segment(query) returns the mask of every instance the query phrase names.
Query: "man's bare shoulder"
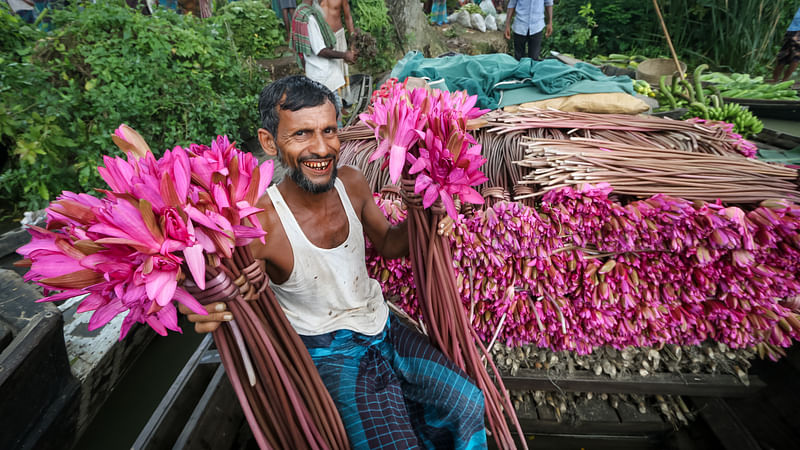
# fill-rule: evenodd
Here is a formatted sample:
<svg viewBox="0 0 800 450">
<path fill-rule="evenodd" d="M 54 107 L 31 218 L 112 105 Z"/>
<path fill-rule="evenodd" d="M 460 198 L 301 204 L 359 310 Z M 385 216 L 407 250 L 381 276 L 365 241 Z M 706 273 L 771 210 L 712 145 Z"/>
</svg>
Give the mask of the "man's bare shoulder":
<svg viewBox="0 0 800 450">
<path fill-rule="evenodd" d="M 275 223 L 279 223 L 279 219 L 272 200 L 269 195 L 265 192 L 259 199 L 256 204 L 256 207 L 262 209 L 258 216 L 263 228 L 267 231 L 269 231 Z"/>
<path fill-rule="evenodd" d="M 320 3 L 319 3 L 321 7 L 328 9 L 337 10 L 335 9 L 340 9 L 344 0 L 321 0 Z"/>
<path fill-rule="evenodd" d="M 338 168 L 338 176 L 342 181 L 354 207 L 358 210 L 363 206 L 364 202 L 368 201 L 372 201 L 372 191 L 363 173 L 358 168 L 348 165 L 344 165 Z"/>
<path fill-rule="evenodd" d="M 349 165 L 342 165 L 337 168 L 338 177 L 339 177 L 348 189 L 348 192 L 352 188 L 357 188 L 359 189 L 368 188 L 365 176 L 359 168 Z"/>
</svg>

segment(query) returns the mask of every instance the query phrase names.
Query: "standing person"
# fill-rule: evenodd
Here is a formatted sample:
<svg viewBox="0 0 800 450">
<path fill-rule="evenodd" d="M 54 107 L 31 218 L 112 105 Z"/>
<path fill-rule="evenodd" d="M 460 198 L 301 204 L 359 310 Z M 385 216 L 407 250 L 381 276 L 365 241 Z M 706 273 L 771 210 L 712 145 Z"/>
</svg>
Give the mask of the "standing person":
<svg viewBox="0 0 800 450">
<path fill-rule="evenodd" d="M 283 20 L 287 33 L 287 42 L 289 42 L 291 35 L 291 29 L 292 21 L 297 4 L 297 0 L 279 0 L 279 2 L 283 18 Z"/>
<path fill-rule="evenodd" d="M 10 7 L 14 13 L 18 15 L 22 20 L 29 24 L 33 24 L 37 17 L 34 10 L 34 4 L 32 0 L 8 0 L 7 2 Z"/>
<path fill-rule="evenodd" d="M 326 22 L 334 33 L 336 40 L 334 50 L 344 52 L 349 49 L 354 50 L 353 46 L 348 46 L 344 26 L 352 40 L 356 33 L 350 7 L 348 0 L 320 0 L 319 5 L 323 13 Z M 349 68 L 347 64 L 344 60 L 338 60 L 345 80 L 345 85 L 339 89 L 337 93 L 340 97 L 344 98 L 349 96 Z"/>
<path fill-rule="evenodd" d="M 433 0 L 430 10 L 430 20 L 432 24 L 441 25 L 448 23 L 447 12 L 447 7 L 446 0 Z"/>
<path fill-rule="evenodd" d="M 772 81 L 776 82 L 783 81 L 788 81 L 792 74 L 797 68 L 800 61 L 800 7 L 794 17 L 785 34 L 782 46 L 776 57 L 776 67 L 774 68 Z"/>
<path fill-rule="evenodd" d="M 335 50 L 336 42 L 336 37 L 325 19 L 321 10 L 313 5 L 311 0 L 303 0 L 297 8 L 293 17 L 290 47 L 294 50 L 301 68 L 304 68 L 307 77 L 322 84 L 330 90 L 335 92 L 345 84 L 342 60 L 348 63 L 356 63 L 356 54 L 354 50 Z M 336 94 L 337 112 L 341 111 L 341 97 Z"/>
<path fill-rule="evenodd" d="M 542 34 L 549 38 L 553 31 L 553 0 L 510 0 L 507 7 L 507 15 L 505 31 L 505 39 L 511 39 L 513 29 L 513 39 L 515 59 L 520 60 L 524 57 L 528 57 L 534 60 L 541 60 L 540 55 L 542 40 Z M 547 18 L 547 23 L 545 27 L 545 14 Z"/>
<path fill-rule="evenodd" d="M 486 447 L 483 393 L 424 336 L 408 328 L 389 311 L 377 281 L 368 277 L 365 260 L 365 235 L 384 258 L 397 258 L 408 254 L 407 224 L 390 225 L 375 203 L 365 177 L 357 168 L 337 165 L 340 147 L 336 124 L 337 113 L 332 92 L 320 84 L 302 76 L 290 76 L 274 82 L 263 90 L 258 103 L 262 128 L 257 133 L 262 149 L 287 169 L 287 175 L 258 201 L 259 219 L 268 237 L 267 246 L 257 241 L 250 245 L 255 258 L 263 260 L 276 298 L 308 350 L 341 415 L 351 446 L 356 449 L 423 448 L 473 449 Z M 223 321 L 232 319 L 223 302 L 208 305 L 209 316 L 199 316 L 181 307 L 198 332 L 211 332 Z"/>
</svg>

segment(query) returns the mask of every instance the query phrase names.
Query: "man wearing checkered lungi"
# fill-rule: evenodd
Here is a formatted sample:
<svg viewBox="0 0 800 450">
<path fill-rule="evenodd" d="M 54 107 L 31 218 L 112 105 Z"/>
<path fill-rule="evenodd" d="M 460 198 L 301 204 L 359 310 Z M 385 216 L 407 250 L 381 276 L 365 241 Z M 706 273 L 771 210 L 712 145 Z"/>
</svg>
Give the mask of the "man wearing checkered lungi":
<svg viewBox="0 0 800 450">
<path fill-rule="evenodd" d="M 299 75 L 278 80 L 263 90 L 259 102 L 262 127 L 257 133 L 263 150 L 283 166 L 287 174 L 258 201 L 261 223 L 268 236 L 266 246 L 256 240 L 251 247 L 255 257 L 264 260 L 271 287 L 289 320 L 306 345 L 340 413 L 353 449 L 415 448 L 469 449 L 486 447 L 483 394 L 464 373 L 453 364 L 422 335 L 404 325 L 389 310 L 377 281 L 368 277 L 365 261 L 365 234 L 382 257 L 393 258 L 408 255 L 407 225 L 391 226 L 374 201 L 372 192 L 360 170 L 347 166 L 337 167 L 340 146 L 336 126 L 337 107 L 333 93 L 321 84 Z M 209 316 L 189 315 L 199 332 L 210 331 L 225 319 L 224 303 L 208 305 Z"/>
</svg>

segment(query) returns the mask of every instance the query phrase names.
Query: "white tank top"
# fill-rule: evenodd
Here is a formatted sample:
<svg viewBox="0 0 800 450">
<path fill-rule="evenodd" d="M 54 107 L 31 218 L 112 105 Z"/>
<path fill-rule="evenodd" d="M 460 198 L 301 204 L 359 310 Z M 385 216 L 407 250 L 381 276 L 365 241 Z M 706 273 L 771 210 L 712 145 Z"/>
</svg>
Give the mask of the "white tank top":
<svg viewBox="0 0 800 450">
<path fill-rule="evenodd" d="M 337 247 L 330 249 L 319 248 L 310 242 L 303 232 L 276 186 L 272 186 L 267 191 L 285 231 L 293 252 L 293 269 L 288 279 L 283 284 L 269 283 L 291 324 L 300 335 L 318 335 L 342 329 L 346 329 L 367 335 L 375 335 L 382 331 L 387 320 L 389 311 L 378 282 L 368 276 L 365 261 L 365 242 L 361 223 L 356 215 L 342 182 L 337 177 L 335 186 L 347 216 L 349 227 L 347 239 Z"/>
</svg>

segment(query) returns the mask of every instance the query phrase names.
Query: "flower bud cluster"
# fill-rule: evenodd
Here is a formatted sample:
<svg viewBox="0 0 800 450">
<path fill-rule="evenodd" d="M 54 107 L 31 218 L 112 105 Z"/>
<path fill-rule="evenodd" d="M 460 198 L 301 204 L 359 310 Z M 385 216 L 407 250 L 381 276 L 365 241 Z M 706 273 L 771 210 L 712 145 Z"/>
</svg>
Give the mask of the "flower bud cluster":
<svg viewBox="0 0 800 450">
<path fill-rule="evenodd" d="M 800 206 L 781 200 L 766 200 L 750 211 L 717 203 L 695 203 L 662 194 L 625 204 L 613 200 L 608 185 L 585 186 L 566 188 L 545 194 L 537 210 L 514 202 L 500 202 L 468 218 L 460 215 L 452 232 L 453 263 L 463 303 L 479 336 L 488 342 L 495 336 L 507 345 L 533 344 L 554 350 L 572 350 L 584 355 L 603 345 L 621 349 L 631 346 L 696 345 L 709 339 L 736 348 L 749 348 L 761 343 L 772 349 L 789 346 L 800 334 L 798 270 L 800 266 Z M 419 314 L 414 302 L 413 275 L 403 260 L 387 262 L 368 252 L 367 263 L 389 297 L 398 297 L 403 308 L 416 318 Z M 386 212 L 398 216 L 399 205 L 380 201 Z M 774 359 L 779 352 L 767 351 Z"/>
</svg>

